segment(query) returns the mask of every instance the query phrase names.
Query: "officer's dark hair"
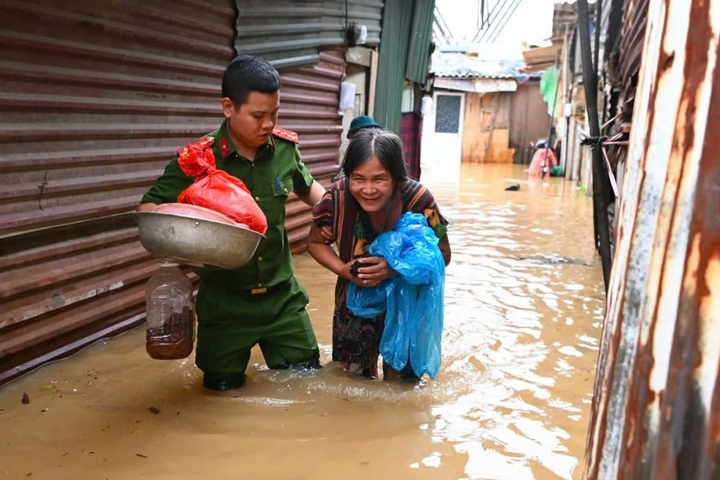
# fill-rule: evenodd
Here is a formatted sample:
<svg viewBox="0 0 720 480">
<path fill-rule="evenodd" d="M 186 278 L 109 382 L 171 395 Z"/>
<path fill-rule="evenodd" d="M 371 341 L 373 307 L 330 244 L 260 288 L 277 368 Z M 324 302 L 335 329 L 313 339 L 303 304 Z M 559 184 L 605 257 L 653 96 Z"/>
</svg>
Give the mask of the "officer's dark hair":
<svg viewBox="0 0 720 480">
<path fill-rule="evenodd" d="M 353 171 L 374 157 L 378 158 L 382 165 L 386 168 L 397 185 L 401 185 L 408 180 L 408 176 L 404 160 L 402 141 L 396 134 L 379 128 L 363 128 L 353 136 L 346 150 L 342 169 L 348 179 Z"/>
<path fill-rule="evenodd" d="M 240 108 L 247 100 L 249 93 L 253 91 L 270 94 L 277 92 L 281 87 L 280 77 L 276 69 L 262 58 L 249 55 L 241 55 L 234 58 L 225 69 L 222 81 L 222 97 L 230 98 L 236 108 Z"/>
</svg>

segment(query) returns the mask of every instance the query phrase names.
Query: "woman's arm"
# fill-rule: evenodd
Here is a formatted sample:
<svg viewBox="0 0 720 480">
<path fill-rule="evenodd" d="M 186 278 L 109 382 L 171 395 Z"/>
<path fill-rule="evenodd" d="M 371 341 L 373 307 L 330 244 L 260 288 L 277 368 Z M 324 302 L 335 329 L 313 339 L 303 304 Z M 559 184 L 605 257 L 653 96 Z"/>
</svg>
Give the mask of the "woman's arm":
<svg viewBox="0 0 720 480">
<path fill-rule="evenodd" d="M 321 230 L 312 224 L 310 234 L 307 241 L 307 249 L 311 256 L 321 265 L 340 277 L 356 283 L 359 279 L 350 273 L 352 262 L 346 264 L 335 252 L 327 241 L 323 236 Z"/>
<path fill-rule="evenodd" d="M 446 266 L 450 265 L 451 259 L 451 249 L 448 236 L 446 233 L 440 240 L 438 245 L 442 254 Z"/>
</svg>

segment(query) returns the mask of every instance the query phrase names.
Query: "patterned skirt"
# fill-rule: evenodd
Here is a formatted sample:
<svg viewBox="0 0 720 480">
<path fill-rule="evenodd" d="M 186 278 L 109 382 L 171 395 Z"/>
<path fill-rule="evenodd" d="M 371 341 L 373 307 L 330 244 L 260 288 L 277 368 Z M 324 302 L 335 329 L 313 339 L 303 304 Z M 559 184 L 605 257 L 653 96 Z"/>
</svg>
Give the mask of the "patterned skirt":
<svg viewBox="0 0 720 480">
<path fill-rule="evenodd" d="M 380 352 L 380 342 L 384 328 L 385 314 L 372 318 L 363 318 L 353 315 L 347 307 L 346 300 L 349 281 L 339 278 L 336 284 L 335 295 L 335 309 L 333 319 L 333 345 L 332 360 L 340 362 L 346 371 L 370 378 L 378 378 L 378 363 Z M 410 364 L 399 373 L 384 362 L 383 367 L 383 375 L 385 380 L 407 380 L 414 381 L 419 379 L 414 373 Z"/>
</svg>

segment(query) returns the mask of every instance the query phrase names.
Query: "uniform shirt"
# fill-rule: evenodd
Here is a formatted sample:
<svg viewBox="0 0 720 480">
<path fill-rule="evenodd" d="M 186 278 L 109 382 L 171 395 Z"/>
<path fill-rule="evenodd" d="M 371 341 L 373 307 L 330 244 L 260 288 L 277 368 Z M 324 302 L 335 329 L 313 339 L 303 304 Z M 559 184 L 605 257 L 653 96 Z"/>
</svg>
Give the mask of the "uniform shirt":
<svg viewBox="0 0 720 480">
<path fill-rule="evenodd" d="M 214 139 L 212 148 L 218 169 L 223 170 L 243 181 L 266 216 L 268 225 L 265 239 L 261 240 L 254 256 L 248 264 L 238 270 L 228 270 L 205 268 L 193 269 L 201 277 L 205 287 L 212 286 L 225 291 L 246 290 L 275 286 L 293 277 L 293 263 L 285 227 L 285 205 L 291 190 L 302 195 L 309 193 L 313 180 L 302 160 L 297 144 L 276 135 L 270 136 L 266 144 L 259 148 L 253 161 L 240 156 L 228 135 L 225 121 L 219 129 L 207 135 Z M 159 204 L 176 202 L 180 193 L 193 183 L 195 178 L 186 176 L 179 167 L 176 155 L 157 182 L 142 198 L 142 202 Z"/>
</svg>

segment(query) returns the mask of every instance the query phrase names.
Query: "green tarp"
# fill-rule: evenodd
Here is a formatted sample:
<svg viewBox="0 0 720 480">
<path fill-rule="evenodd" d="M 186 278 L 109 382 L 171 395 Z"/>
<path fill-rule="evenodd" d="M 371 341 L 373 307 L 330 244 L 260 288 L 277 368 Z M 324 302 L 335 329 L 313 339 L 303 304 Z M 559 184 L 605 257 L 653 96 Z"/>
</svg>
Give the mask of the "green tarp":
<svg viewBox="0 0 720 480">
<path fill-rule="evenodd" d="M 548 107 L 547 107 L 549 115 L 553 118 L 557 118 L 559 111 L 559 106 L 562 99 L 558 97 L 557 93 L 559 76 L 560 72 L 557 66 L 550 66 L 544 73 L 540 83 L 540 89 L 544 100 Z"/>
</svg>

